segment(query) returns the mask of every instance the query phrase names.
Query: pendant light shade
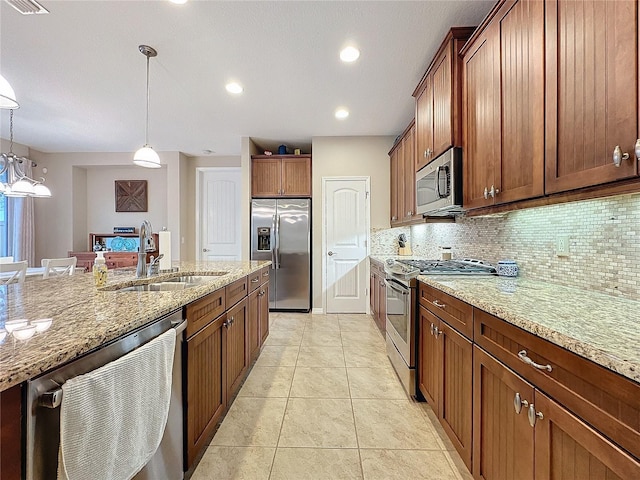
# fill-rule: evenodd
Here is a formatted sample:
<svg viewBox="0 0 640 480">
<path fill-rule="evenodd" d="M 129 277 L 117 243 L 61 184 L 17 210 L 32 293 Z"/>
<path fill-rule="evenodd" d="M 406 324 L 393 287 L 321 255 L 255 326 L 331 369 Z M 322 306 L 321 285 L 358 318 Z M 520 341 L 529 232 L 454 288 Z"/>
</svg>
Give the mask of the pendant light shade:
<svg viewBox="0 0 640 480">
<path fill-rule="evenodd" d="M 149 58 L 157 56 L 157 51 L 152 47 L 145 45 L 139 45 L 139 50 L 147 59 L 147 66 L 146 89 L 147 96 L 146 113 L 145 145 L 135 152 L 133 162 L 139 166 L 149 168 L 161 168 L 160 159 L 158 155 L 149 144 L 148 140 L 149 118 Z"/>
<path fill-rule="evenodd" d="M 13 89 L 7 80 L 0 74 L 0 109 L 15 109 L 19 108 L 15 93 Z"/>
<path fill-rule="evenodd" d="M 135 152 L 133 163 L 137 165 L 142 167 L 153 168 L 161 168 L 160 159 L 157 153 L 153 149 L 152 147 L 146 145 L 141 148 Z"/>
</svg>

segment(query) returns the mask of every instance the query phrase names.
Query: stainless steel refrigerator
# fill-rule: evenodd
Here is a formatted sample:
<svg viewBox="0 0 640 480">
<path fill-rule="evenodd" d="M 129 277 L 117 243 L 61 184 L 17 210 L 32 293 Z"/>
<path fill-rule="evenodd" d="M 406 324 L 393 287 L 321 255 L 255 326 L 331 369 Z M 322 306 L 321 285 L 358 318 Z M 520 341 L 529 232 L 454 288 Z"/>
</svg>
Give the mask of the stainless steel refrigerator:
<svg viewBox="0 0 640 480">
<path fill-rule="evenodd" d="M 311 278 L 310 253 L 310 199 L 253 199 L 251 213 L 251 260 L 271 260 L 272 264 L 270 273 L 269 296 L 269 308 L 275 310 L 310 311 Z"/>
</svg>

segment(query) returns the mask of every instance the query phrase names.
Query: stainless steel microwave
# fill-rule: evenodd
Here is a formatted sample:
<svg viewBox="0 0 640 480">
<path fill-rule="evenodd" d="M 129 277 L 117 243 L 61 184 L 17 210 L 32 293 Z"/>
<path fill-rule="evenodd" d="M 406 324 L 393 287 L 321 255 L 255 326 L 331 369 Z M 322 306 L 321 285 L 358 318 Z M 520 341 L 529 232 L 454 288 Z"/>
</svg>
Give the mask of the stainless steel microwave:
<svg viewBox="0 0 640 480">
<path fill-rule="evenodd" d="M 416 173 L 416 191 L 417 213 L 429 216 L 450 216 L 462 212 L 462 157 L 461 148 L 452 147 Z"/>
</svg>

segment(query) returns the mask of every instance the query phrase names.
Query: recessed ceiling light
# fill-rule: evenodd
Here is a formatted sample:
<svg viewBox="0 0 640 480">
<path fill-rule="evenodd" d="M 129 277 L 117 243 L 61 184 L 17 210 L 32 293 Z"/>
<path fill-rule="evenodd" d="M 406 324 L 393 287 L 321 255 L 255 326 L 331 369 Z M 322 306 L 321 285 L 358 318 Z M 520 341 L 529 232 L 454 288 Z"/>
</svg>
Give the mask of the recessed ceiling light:
<svg viewBox="0 0 640 480">
<path fill-rule="evenodd" d="M 338 108 L 335 112 L 335 117 L 338 119 L 345 119 L 349 116 L 349 112 L 347 109 L 343 108 Z"/>
<path fill-rule="evenodd" d="M 243 87 L 239 84 L 235 82 L 231 82 L 226 85 L 226 89 L 229 93 L 238 94 L 242 93 L 243 91 Z"/>
<path fill-rule="evenodd" d="M 352 62 L 358 59 L 360 55 L 360 51 L 356 48 L 352 46 L 349 46 L 345 48 L 340 52 L 340 57 L 343 62 Z"/>
<path fill-rule="evenodd" d="M 188 0 L 168 0 L 172 3 L 181 5 L 187 3 Z"/>
</svg>

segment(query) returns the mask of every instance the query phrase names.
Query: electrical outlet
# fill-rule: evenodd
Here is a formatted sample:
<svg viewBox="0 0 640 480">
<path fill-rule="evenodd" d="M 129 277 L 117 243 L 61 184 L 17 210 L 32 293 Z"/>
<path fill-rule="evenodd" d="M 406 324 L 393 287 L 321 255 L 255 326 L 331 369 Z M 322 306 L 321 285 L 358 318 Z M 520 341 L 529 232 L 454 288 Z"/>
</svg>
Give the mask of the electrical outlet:
<svg viewBox="0 0 640 480">
<path fill-rule="evenodd" d="M 557 237 L 556 244 L 556 255 L 560 257 L 565 257 L 569 256 L 569 236 L 565 235 L 561 235 Z"/>
</svg>

